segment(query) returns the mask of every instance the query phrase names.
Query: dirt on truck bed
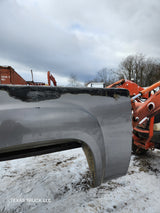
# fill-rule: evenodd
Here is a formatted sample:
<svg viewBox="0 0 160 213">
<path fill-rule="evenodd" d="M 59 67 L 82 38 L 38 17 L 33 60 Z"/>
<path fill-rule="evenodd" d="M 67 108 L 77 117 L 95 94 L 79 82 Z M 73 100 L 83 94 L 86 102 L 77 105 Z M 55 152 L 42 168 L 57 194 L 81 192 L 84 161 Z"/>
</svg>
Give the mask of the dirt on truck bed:
<svg viewBox="0 0 160 213">
<path fill-rule="evenodd" d="M 146 156 L 132 156 L 129 169 L 127 175 L 117 179 L 108 182 L 96 188 L 91 188 L 91 179 L 86 159 L 82 149 L 78 149 L 39 156 L 3 162 L 0 162 L 1 171 L 0 174 L 1 181 L 0 190 L 0 212 L 4 212 L 8 213 L 15 212 L 17 213 L 22 212 L 32 213 L 36 212 L 73 213 L 80 213 L 85 212 L 89 213 L 118 212 L 139 212 L 158 213 L 160 209 L 160 204 L 159 200 L 160 194 L 160 151 L 157 150 L 148 152 Z"/>
</svg>

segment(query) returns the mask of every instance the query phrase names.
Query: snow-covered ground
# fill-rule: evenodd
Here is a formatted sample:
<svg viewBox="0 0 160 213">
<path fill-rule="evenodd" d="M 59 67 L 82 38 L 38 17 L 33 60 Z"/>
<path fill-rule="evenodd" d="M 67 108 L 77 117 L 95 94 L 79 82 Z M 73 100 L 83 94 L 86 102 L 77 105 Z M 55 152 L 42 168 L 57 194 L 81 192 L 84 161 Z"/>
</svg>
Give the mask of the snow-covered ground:
<svg viewBox="0 0 160 213">
<path fill-rule="evenodd" d="M 133 212 L 142 213 L 140 212 L 156 213 L 160 213 L 160 151 L 151 151 L 145 156 L 138 157 L 132 156 L 128 173 L 126 176 L 110 181 L 96 188 L 90 188 L 90 175 L 85 155 L 81 149 L 75 149 L 73 150 L 67 151 L 40 156 L 3 162 L 0 162 L 0 176 L 1 180 L 0 189 L 0 212 L 4 212 L 9 213 L 13 212 L 40 213 L 83 213 L 124 212 L 128 213 Z"/>
</svg>

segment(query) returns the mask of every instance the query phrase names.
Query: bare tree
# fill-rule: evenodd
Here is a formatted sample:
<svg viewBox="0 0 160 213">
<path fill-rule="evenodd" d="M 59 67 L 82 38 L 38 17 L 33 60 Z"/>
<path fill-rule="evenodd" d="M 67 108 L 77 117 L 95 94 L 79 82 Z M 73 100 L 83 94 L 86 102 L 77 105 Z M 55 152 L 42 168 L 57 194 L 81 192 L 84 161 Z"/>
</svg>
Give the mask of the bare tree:
<svg viewBox="0 0 160 213">
<path fill-rule="evenodd" d="M 122 75 L 127 79 L 129 80 L 134 79 L 135 82 L 141 85 L 142 85 L 143 81 L 143 78 L 145 66 L 145 59 L 144 55 L 140 54 L 136 55 L 130 55 L 123 60 L 120 64 L 120 73 L 119 73 L 122 77 Z"/>
<path fill-rule="evenodd" d="M 82 85 L 78 82 L 77 77 L 77 75 L 73 73 L 70 74 L 69 82 L 69 86 L 74 87 L 81 87 Z"/>
<path fill-rule="evenodd" d="M 102 82 L 106 83 L 108 79 L 108 75 L 107 68 L 104 68 L 102 69 L 97 72 L 97 76 L 100 82 Z"/>
<path fill-rule="evenodd" d="M 160 81 L 160 63 L 157 61 L 151 58 L 148 58 L 146 61 L 145 67 L 145 71 L 144 82 L 145 86 L 151 85 L 152 84 L 158 81 Z"/>
<path fill-rule="evenodd" d="M 143 54 L 139 54 L 135 55 L 131 55 L 127 57 L 120 63 L 120 67 L 118 72 L 117 73 L 119 76 L 119 80 L 121 76 L 129 80 L 134 79 L 135 83 L 139 84 L 141 86 L 147 86 L 152 84 L 157 81 L 160 77 L 160 63 L 155 60 L 150 58 L 146 58 Z"/>
<path fill-rule="evenodd" d="M 134 56 L 131 56 L 131 55 L 127 57 L 120 63 L 120 73 L 118 73 L 122 75 L 122 73 L 124 77 L 130 80 L 134 77 Z"/>
<path fill-rule="evenodd" d="M 104 82 L 104 83 L 106 86 L 114 82 L 118 79 L 116 74 L 114 73 L 112 69 L 109 69 L 106 67 L 98 71 L 96 77 L 95 76 L 94 81 L 99 82 Z"/>
</svg>

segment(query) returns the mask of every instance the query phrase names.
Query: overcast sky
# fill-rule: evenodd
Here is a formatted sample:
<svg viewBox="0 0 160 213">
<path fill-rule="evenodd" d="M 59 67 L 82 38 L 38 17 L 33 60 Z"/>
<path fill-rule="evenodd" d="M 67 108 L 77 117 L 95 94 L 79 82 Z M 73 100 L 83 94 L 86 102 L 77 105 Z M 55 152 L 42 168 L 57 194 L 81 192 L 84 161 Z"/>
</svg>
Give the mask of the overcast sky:
<svg viewBox="0 0 160 213">
<path fill-rule="evenodd" d="M 35 80 L 42 81 L 46 81 L 46 73 L 49 69 L 53 73 L 57 80 L 59 85 L 63 85 L 67 84 L 69 75 L 72 73 L 76 74 L 79 81 L 86 81 L 95 77 L 97 71 L 105 67 L 112 68 L 117 68 L 121 60 L 130 54 L 142 53 L 149 57 L 154 57 L 159 58 L 160 52 L 160 0 L 0 0 L 0 65 L 10 65 L 14 67 L 17 72 L 27 80 L 31 80 L 30 69 L 34 70 Z"/>
</svg>

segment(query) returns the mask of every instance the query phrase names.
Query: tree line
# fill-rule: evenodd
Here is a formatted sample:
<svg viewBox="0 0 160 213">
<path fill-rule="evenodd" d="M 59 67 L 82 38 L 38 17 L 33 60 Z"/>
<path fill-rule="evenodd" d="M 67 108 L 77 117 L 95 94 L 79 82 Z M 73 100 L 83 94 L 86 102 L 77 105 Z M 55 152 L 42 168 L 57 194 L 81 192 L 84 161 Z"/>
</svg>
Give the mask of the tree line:
<svg viewBox="0 0 160 213">
<path fill-rule="evenodd" d="M 137 54 L 135 55 L 130 55 L 125 58 L 121 61 L 117 70 L 110 69 L 106 68 L 104 68 L 98 71 L 96 76 L 93 80 L 93 81 L 97 81 L 104 82 L 106 86 L 111 84 L 121 79 L 125 79 L 134 81 L 134 82 L 143 87 L 151 85 L 156 82 L 160 80 L 160 61 L 153 58 L 148 58 L 146 57 L 142 54 Z"/>
<path fill-rule="evenodd" d="M 130 55 L 125 58 L 125 60 L 124 58 L 120 64 L 119 69 L 117 73 L 119 77 L 119 79 L 121 78 L 125 78 L 129 80 L 134 80 L 134 82 L 143 87 L 148 86 L 160 80 L 160 61 L 152 58 L 147 58 L 143 55 L 142 54 L 138 54 L 136 55 Z"/>
<path fill-rule="evenodd" d="M 146 57 L 142 54 L 137 54 L 133 55 L 130 55 L 124 58 L 120 63 L 118 69 L 115 70 L 105 67 L 98 71 L 94 78 L 88 81 L 87 81 L 85 85 L 90 82 L 103 82 L 106 86 L 111 84 L 121 79 L 125 79 L 134 81 L 134 82 L 143 87 L 149 86 L 158 81 L 160 81 L 160 60 L 155 59 Z M 70 77 L 69 81 L 70 85 L 75 86 L 80 86 L 80 85 L 75 74 L 71 74 Z"/>
</svg>

